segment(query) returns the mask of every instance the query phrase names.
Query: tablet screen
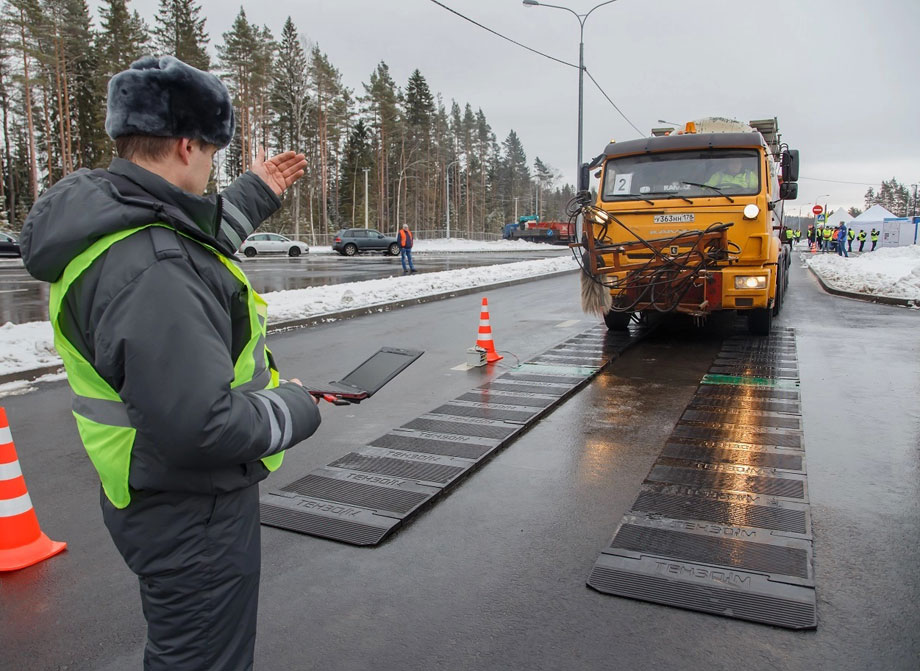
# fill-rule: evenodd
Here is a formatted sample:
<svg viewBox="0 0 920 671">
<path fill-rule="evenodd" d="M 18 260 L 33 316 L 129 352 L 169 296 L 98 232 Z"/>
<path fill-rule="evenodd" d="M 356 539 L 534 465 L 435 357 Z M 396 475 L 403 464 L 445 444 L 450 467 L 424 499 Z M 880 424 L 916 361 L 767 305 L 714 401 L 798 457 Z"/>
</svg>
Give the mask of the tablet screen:
<svg viewBox="0 0 920 671">
<path fill-rule="evenodd" d="M 420 356 L 422 352 L 416 351 L 388 349 L 384 348 L 376 353 L 341 380 L 341 383 L 367 391 L 369 395 L 373 394 Z"/>
</svg>

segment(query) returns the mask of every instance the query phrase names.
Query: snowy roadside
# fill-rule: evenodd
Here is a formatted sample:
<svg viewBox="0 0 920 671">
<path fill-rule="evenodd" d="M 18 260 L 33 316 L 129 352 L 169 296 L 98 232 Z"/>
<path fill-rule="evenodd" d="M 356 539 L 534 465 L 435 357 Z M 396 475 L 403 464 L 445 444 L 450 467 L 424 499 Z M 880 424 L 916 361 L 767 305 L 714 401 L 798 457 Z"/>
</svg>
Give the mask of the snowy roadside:
<svg viewBox="0 0 920 671">
<path fill-rule="evenodd" d="M 906 302 L 913 301 L 920 305 L 920 246 L 913 245 L 901 247 L 889 247 L 847 258 L 829 253 L 810 254 L 803 251 L 802 256 L 809 268 L 828 285 L 840 291 L 862 295 L 867 298 L 878 297 L 901 299 Z"/>
<path fill-rule="evenodd" d="M 577 269 L 578 265 L 569 253 L 558 257 L 498 265 L 386 278 L 352 283 L 266 293 L 262 296 L 268 301 L 269 326 L 316 317 L 332 321 L 342 313 L 361 308 L 385 309 L 390 304 L 466 289 L 489 286 L 515 280 L 544 276 Z M 0 327 L 0 376 L 16 375 L 60 365 L 61 361 L 53 345 L 53 333 L 49 322 L 33 322 L 15 325 L 10 322 Z M 31 384 L 15 381 L 0 385 L 0 394 L 20 393 Z"/>
<path fill-rule="evenodd" d="M 551 250 L 567 251 L 567 247 L 561 246 L 553 246 L 543 243 L 537 243 L 521 240 L 478 241 L 459 238 L 443 239 L 422 239 L 416 238 L 412 249 L 413 254 L 426 253 L 454 252 L 459 253 L 480 252 L 524 252 L 537 251 L 544 252 Z M 314 246 L 310 245 L 309 254 L 333 254 L 332 246 Z"/>
</svg>

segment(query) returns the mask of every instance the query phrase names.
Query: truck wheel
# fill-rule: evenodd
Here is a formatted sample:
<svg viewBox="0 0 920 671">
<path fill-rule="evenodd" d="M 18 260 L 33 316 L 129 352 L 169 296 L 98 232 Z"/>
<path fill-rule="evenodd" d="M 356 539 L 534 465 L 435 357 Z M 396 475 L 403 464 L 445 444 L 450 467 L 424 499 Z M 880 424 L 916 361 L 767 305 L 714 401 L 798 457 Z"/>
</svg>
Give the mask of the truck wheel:
<svg viewBox="0 0 920 671">
<path fill-rule="evenodd" d="M 750 311 L 748 318 L 748 329 L 751 334 L 759 336 L 768 336 L 771 330 L 773 313 L 771 308 L 757 308 Z"/>
<path fill-rule="evenodd" d="M 779 315 L 785 296 L 786 278 L 788 274 L 786 270 L 780 269 L 778 275 L 776 283 L 776 289 L 774 301 L 774 305 L 772 309 L 772 315 L 777 316 Z"/>
<path fill-rule="evenodd" d="M 627 331 L 632 317 L 632 312 L 619 312 L 612 310 L 604 314 L 604 320 L 609 330 L 616 331 Z"/>
</svg>

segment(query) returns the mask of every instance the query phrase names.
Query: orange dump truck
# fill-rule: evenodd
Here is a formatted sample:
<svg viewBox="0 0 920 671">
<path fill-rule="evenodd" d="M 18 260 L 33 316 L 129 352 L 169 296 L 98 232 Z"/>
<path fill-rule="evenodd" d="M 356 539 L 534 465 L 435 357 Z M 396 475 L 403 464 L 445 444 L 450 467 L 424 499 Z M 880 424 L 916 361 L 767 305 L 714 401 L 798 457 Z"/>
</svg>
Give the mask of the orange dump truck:
<svg viewBox="0 0 920 671">
<path fill-rule="evenodd" d="M 788 283 L 790 248 L 781 243 L 783 201 L 797 197 L 798 152 L 781 143 L 775 118 L 744 123 L 717 117 L 687 123 L 683 129 L 654 129 L 650 138 L 610 144 L 591 164 L 583 166 L 580 185 L 585 195 L 590 169 L 600 179 L 596 200 L 583 199 L 585 275 L 611 294 L 602 311 L 609 329 L 624 330 L 635 314 L 676 311 L 702 318 L 721 309 L 747 313 L 751 333 L 766 335 L 770 330 L 773 316 L 779 313 Z"/>
</svg>

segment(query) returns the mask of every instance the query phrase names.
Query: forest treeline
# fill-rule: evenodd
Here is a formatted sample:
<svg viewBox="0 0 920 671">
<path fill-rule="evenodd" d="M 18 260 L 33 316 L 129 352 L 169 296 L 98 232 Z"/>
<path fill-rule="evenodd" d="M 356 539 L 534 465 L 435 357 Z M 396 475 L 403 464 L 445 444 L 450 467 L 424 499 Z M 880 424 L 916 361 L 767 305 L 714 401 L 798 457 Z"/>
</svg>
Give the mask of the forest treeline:
<svg viewBox="0 0 920 671">
<path fill-rule="evenodd" d="M 108 166 L 115 147 L 104 131 L 106 90 L 109 78 L 144 55 L 171 55 L 222 78 L 233 96 L 237 125 L 232 144 L 217 155 L 213 187 L 220 189 L 248 168 L 261 146 L 270 154 L 296 147 L 308 156 L 306 174 L 286 196 L 286 205 L 265 227 L 316 242 L 320 236 L 345 227 L 364 225 L 366 211 L 369 225 L 393 233 L 403 222 L 420 231 L 444 231 L 448 208 L 452 236 L 496 234 L 517 215 L 538 213 L 543 219 L 560 219 L 574 189 L 559 183 L 559 173 L 536 157 L 531 165 L 519 136 L 512 130 L 499 142 L 481 107 L 441 99 L 417 68 L 401 86 L 382 60 L 357 91 L 348 88 L 327 54 L 303 35 L 289 16 L 277 37 L 268 27 L 250 21 L 242 7 L 230 28 L 209 50 L 210 39 L 200 5 L 192 0 L 162 0 L 150 24 L 124 0 L 102 0 L 95 21 L 85 0 L 6 0 L 0 13 L 0 107 L 3 141 L 0 151 L 0 228 L 19 230 L 33 202 L 46 189 L 74 170 Z"/>
</svg>

